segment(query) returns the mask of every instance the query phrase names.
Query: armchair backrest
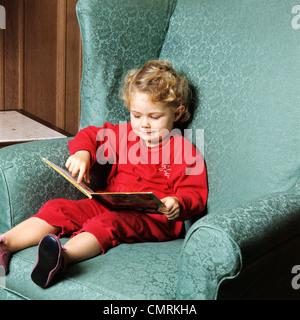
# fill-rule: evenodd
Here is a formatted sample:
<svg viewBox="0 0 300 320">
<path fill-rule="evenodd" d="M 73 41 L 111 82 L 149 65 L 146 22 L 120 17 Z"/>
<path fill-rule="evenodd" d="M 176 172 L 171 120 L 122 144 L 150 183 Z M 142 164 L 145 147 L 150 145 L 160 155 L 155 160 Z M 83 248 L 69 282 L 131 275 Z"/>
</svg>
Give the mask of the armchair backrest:
<svg viewBox="0 0 300 320">
<path fill-rule="evenodd" d="M 179 0 L 173 14 L 160 58 L 169 58 L 173 63 L 175 68 L 185 73 L 198 92 L 199 104 L 192 127 L 204 129 L 205 143 L 204 149 L 208 173 L 209 187 L 208 212 L 215 212 L 220 209 L 232 206 L 275 192 L 287 192 L 293 188 L 300 176 L 300 29 L 295 27 L 297 20 L 294 0 L 277 1 L 261 0 L 200 0 Z M 300 12 L 298 8 L 298 22 L 300 27 Z"/>
<path fill-rule="evenodd" d="M 80 129 L 90 125 L 100 126 L 107 121 L 116 124 L 120 121 L 128 119 L 128 113 L 118 96 L 121 83 L 125 75 L 130 69 L 139 67 L 149 60 L 158 58 L 162 47 L 169 23 L 170 18 L 177 0 L 153 0 L 149 1 L 143 0 L 79 0 L 76 9 L 81 32 L 83 52 L 83 64 L 81 88 L 81 116 Z"/>
<path fill-rule="evenodd" d="M 81 128 L 91 125 L 100 125 L 107 120 L 113 123 L 129 118 L 118 97 L 120 83 L 128 69 L 140 66 L 150 59 L 169 59 L 177 70 L 186 74 L 197 93 L 199 102 L 191 128 L 204 130 L 204 154 L 207 166 L 209 187 L 208 213 L 275 192 L 286 192 L 293 188 L 300 176 L 300 37 L 300 29 L 295 28 L 295 1 L 257 0 L 201 0 L 109 0 L 79 0 L 77 8 L 83 43 L 83 72 L 81 92 L 82 100 Z"/>
</svg>

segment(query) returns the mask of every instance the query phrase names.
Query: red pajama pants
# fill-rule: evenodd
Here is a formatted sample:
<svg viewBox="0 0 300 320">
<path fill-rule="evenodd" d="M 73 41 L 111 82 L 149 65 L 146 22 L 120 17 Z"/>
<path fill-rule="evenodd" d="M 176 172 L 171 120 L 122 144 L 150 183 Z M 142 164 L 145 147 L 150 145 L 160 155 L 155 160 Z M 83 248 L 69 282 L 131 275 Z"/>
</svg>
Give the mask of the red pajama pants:
<svg viewBox="0 0 300 320">
<path fill-rule="evenodd" d="M 103 207 L 98 201 L 91 199 L 85 199 L 76 201 L 63 199 L 49 200 L 45 204 L 34 217 L 40 218 L 53 226 L 61 228 L 59 236 L 66 235 L 70 235 L 74 236 L 81 232 L 88 232 L 94 235 L 98 241 L 103 253 L 105 253 L 109 248 L 114 247 L 122 243 L 146 242 L 155 241 L 167 241 L 178 237 L 182 226 L 182 222 L 169 221 L 165 216 L 159 215 L 128 211 L 111 211 Z"/>
</svg>

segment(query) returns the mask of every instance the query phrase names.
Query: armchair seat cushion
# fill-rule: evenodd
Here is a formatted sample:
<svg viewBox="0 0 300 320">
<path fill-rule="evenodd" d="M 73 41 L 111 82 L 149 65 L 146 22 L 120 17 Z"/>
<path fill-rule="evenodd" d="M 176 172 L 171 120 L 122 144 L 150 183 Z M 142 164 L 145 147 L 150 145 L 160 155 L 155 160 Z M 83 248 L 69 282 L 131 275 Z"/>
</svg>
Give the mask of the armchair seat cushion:
<svg viewBox="0 0 300 320">
<path fill-rule="evenodd" d="M 176 291 L 179 259 L 183 241 L 182 238 L 174 241 L 158 243 L 123 244 L 109 251 L 105 254 L 83 262 L 72 265 L 67 269 L 65 273 L 61 274 L 58 282 L 46 289 L 43 289 L 33 283 L 30 276 L 33 267 L 37 256 L 37 246 L 32 247 L 21 251 L 15 254 L 12 259 L 10 265 L 10 272 L 6 278 L 6 291 L 22 299 L 30 299 L 61 300 L 69 299 L 84 300 L 146 300 L 150 299 L 165 300 L 172 300 L 176 298 Z M 68 238 L 63 238 L 62 243 L 66 242 Z"/>
</svg>

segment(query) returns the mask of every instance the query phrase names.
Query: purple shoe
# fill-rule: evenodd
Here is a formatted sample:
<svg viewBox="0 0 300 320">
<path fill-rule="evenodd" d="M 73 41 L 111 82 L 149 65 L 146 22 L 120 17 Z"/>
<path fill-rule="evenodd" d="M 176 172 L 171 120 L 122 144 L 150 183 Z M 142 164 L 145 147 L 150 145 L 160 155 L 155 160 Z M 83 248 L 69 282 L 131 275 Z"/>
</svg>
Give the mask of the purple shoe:
<svg viewBox="0 0 300 320">
<path fill-rule="evenodd" d="M 10 259 L 12 255 L 12 252 L 9 250 L 2 248 L 1 243 L 5 242 L 5 238 L 0 238 L 0 267 L 3 267 L 6 275 L 9 273 L 9 269 L 8 267 Z"/>
<path fill-rule="evenodd" d="M 65 260 L 63 256 L 63 250 L 65 250 L 62 246 L 57 236 L 51 234 L 47 234 L 40 242 L 38 248 L 38 255 L 36 263 L 32 271 L 31 276 L 32 280 L 41 287 L 45 288 L 49 285 L 53 278 L 59 271 L 64 270 L 65 266 Z"/>
</svg>

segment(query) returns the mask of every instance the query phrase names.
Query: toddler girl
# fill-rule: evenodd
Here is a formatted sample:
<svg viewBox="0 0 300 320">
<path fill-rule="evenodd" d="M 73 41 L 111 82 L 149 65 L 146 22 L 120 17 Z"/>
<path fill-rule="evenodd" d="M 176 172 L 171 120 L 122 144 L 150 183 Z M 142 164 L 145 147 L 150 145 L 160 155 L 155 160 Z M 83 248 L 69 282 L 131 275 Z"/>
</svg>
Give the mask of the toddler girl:
<svg viewBox="0 0 300 320">
<path fill-rule="evenodd" d="M 165 241 L 177 238 L 180 234 L 184 221 L 203 212 L 208 194 L 204 162 L 200 152 L 175 129 L 187 122 L 190 116 L 189 107 L 190 93 L 187 81 L 174 70 L 168 61 L 149 61 L 141 69 L 130 71 L 126 76 L 121 94 L 126 106 L 130 112 L 130 123 L 122 123 L 115 125 L 106 122 L 101 129 L 91 126 L 81 130 L 69 144 L 70 156 L 65 164 L 69 171 L 80 183 L 83 178 L 89 183 L 89 170 L 97 161 L 101 163 L 110 162 L 112 166 L 107 181 L 106 191 L 115 192 L 154 192 L 166 206 L 159 209 L 161 214 L 145 213 L 126 210 L 110 211 L 94 199 L 74 200 L 57 199 L 46 202 L 37 214 L 0 236 L 0 265 L 7 274 L 10 257 L 14 252 L 39 243 L 37 260 L 31 274 L 32 280 L 41 287 L 47 287 L 56 274 L 70 264 L 94 257 L 121 243 L 129 243 L 151 241 Z M 58 238 L 64 235 L 72 235 L 71 239 L 62 247 Z"/>
</svg>

